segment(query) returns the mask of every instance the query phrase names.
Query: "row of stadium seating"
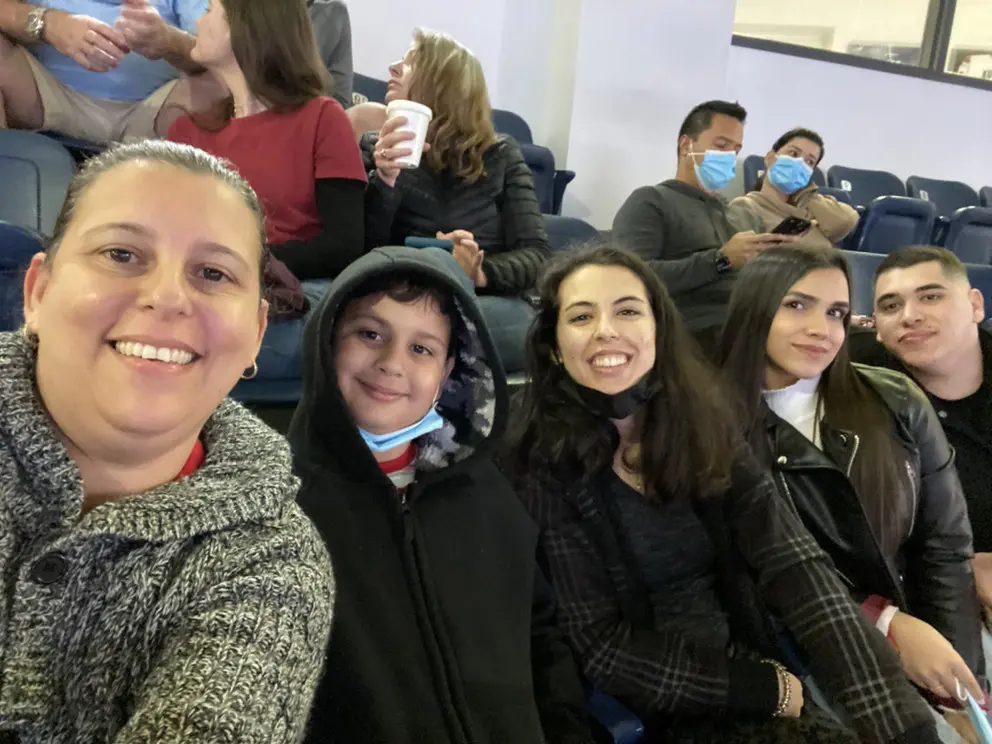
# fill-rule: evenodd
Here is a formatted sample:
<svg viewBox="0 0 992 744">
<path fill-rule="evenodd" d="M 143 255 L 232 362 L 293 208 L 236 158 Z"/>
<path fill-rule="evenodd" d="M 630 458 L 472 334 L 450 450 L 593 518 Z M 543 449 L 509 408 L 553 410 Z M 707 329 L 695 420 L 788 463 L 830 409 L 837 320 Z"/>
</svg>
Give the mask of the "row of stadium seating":
<svg viewBox="0 0 992 744">
<path fill-rule="evenodd" d="M 43 235 L 50 233 L 75 169 L 75 161 L 61 144 L 41 135 L 4 129 L 0 134 L 0 330 L 17 328 L 21 321 L 21 276 L 31 256 L 43 247 Z M 903 245 L 929 242 L 936 220 L 932 202 L 900 196 L 880 196 L 871 202 L 857 231 L 844 245 L 853 271 L 852 303 L 856 313 L 871 314 L 873 271 L 885 254 Z M 233 395 L 246 402 L 289 404 L 298 400 L 300 392 L 300 352 L 302 321 L 274 324 L 264 340 L 257 378 L 239 384 Z M 992 267 L 989 263 L 990 243 L 981 225 L 971 234 L 950 224 L 959 236 L 944 242 L 961 245 L 962 236 L 984 246 L 977 262 L 964 256 L 972 282 L 986 297 L 987 313 L 992 314 Z M 558 251 L 593 238 L 600 234 L 594 227 L 576 218 L 544 215 L 552 250 Z M 846 191 L 837 192 L 843 200 Z"/>
</svg>

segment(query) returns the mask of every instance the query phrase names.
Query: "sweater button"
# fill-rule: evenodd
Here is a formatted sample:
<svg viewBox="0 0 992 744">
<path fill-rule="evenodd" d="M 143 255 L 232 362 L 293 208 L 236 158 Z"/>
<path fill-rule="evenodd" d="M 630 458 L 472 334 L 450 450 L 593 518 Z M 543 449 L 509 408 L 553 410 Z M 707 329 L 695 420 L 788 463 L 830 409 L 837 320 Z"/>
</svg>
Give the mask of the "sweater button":
<svg viewBox="0 0 992 744">
<path fill-rule="evenodd" d="M 51 553 L 41 558 L 33 567 L 31 571 L 31 579 L 38 584 L 49 585 L 58 582 L 65 576 L 68 566 L 66 559 L 60 553 Z"/>
<path fill-rule="evenodd" d="M 783 465 L 787 464 L 788 460 L 789 459 L 785 456 L 779 456 L 777 459 L 777 464 L 782 465 Z"/>
<path fill-rule="evenodd" d="M 946 419 L 948 414 L 945 410 L 941 410 L 937 412 L 940 419 Z"/>
</svg>

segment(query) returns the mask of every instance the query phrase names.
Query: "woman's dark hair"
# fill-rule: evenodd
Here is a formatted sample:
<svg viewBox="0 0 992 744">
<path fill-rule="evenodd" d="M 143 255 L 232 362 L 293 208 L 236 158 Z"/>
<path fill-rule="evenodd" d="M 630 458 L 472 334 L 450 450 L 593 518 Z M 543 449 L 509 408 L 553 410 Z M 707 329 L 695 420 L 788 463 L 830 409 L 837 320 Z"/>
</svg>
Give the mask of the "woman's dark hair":
<svg viewBox="0 0 992 744">
<path fill-rule="evenodd" d="M 772 453 L 765 423 L 765 408 L 762 397 L 768 360 L 767 345 L 771 325 L 791 287 L 811 272 L 823 269 L 841 271 L 851 287 L 849 266 L 837 249 L 783 246 L 766 250 L 747 263 L 736 281 L 718 350 L 718 359 L 727 389 L 736 393 L 736 404 L 752 449 L 765 466 L 770 466 Z M 873 525 L 878 529 L 883 545 L 890 545 L 896 526 L 893 521 L 899 510 L 887 508 L 886 500 L 894 491 L 899 479 L 897 465 L 899 461 L 893 442 L 892 416 L 884 402 L 856 370 L 851 361 L 845 341 L 837 355 L 820 377 L 817 418 L 830 422 L 831 427 L 855 432 L 860 439 L 859 452 L 850 474 L 850 479 Z M 844 321 L 845 332 L 851 320 L 849 315 Z"/>
<path fill-rule="evenodd" d="M 791 130 L 779 137 L 772 146 L 771 151 L 777 153 L 794 139 L 801 138 L 811 141 L 820 148 L 820 155 L 816 162 L 817 167 L 822 161 L 825 153 L 825 146 L 822 137 L 816 132 L 812 130 L 799 127 Z M 765 175 L 763 172 L 756 182 L 752 191 L 756 191 L 761 189 L 764 182 Z"/>
<path fill-rule="evenodd" d="M 527 370 L 531 377 L 511 439 L 510 468 L 518 475 L 556 478 L 562 467 L 567 474 L 579 473 L 584 480 L 611 468 L 619 438 L 610 421 L 595 417 L 563 389 L 569 375 L 559 359 L 556 330 L 560 311 L 558 290 L 565 279 L 584 266 L 624 267 L 642 281 L 656 322 L 656 362 L 647 374 L 649 397 L 637 420 L 640 433 L 639 468 L 647 498 L 661 501 L 681 497 L 711 497 L 727 493 L 742 440 L 739 429 L 721 393 L 715 373 L 684 326 L 683 321 L 659 276 L 637 255 L 614 244 L 598 241 L 563 254 L 549 264 L 539 284 L 540 304 L 526 344 Z"/>
<path fill-rule="evenodd" d="M 249 90 L 273 112 L 280 113 L 297 110 L 313 99 L 331 93 L 330 77 L 320 55 L 305 0 L 218 0 L 224 8 L 229 26 L 232 50 L 236 61 L 247 82 Z M 226 125 L 234 113 L 233 97 L 229 96 L 207 111 L 190 115 L 199 128 L 209 131 L 217 131 Z"/>
</svg>

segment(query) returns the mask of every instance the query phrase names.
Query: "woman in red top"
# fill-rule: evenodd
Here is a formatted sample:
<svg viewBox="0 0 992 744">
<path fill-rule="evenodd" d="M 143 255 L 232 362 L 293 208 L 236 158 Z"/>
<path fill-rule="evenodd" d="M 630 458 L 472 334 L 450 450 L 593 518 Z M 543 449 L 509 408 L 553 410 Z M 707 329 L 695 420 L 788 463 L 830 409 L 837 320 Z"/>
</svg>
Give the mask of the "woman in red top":
<svg viewBox="0 0 992 744">
<path fill-rule="evenodd" d="M 190 56 L 221 79 L 232 94 L 212 111 L 179 118 L 169 130 L 169 139 L 192 145 L 230 161 L 258 193 L 266 212 L 266 232 L 274 257 L 282 261 L 299 279 L 332 278 L 364 251 L 364 195 L 366 176 L 349 121 L 340 104 L 325 95 L 330 83 L 318 51 L 304 0 L 210 0 L 208 9 L 198 22 L 197 42 Z"/>
</svg>

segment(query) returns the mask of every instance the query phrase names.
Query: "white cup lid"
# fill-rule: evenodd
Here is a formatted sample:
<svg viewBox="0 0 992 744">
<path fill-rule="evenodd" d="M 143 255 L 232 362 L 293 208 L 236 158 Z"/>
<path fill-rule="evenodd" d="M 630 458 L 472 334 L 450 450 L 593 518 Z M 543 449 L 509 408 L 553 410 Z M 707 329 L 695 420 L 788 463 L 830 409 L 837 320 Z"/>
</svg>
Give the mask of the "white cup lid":
<svg viewBox="0 0 992 744">
<path fill-rule="evenodd" d="M 387 115 L 391 115 L 399 111 L 406 111 L 420 114 L 431 120 L 433 114 L 432 110 L 428 107 L 422 104 L 408 100 L 393 100 L 387 106 Z"/>
</svg>

